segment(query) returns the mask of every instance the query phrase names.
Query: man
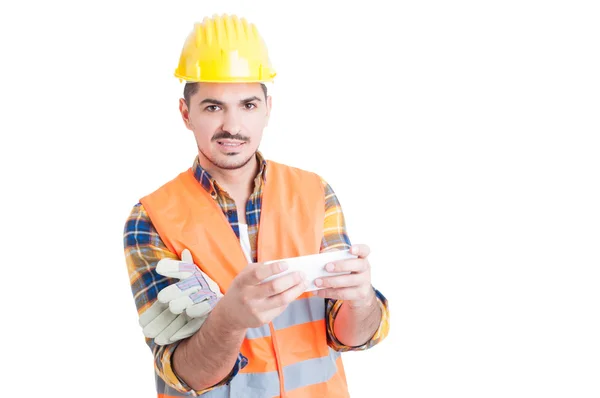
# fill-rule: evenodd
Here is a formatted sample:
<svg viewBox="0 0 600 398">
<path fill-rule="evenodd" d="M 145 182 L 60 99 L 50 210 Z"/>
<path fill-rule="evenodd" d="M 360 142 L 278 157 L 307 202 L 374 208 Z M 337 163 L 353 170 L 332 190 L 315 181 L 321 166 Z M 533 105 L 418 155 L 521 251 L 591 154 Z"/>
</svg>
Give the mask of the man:
<svg viewBox="0 0 600 398">
<path fill-rule="evenodd" d="M 272 81 L 275 73 L 270 64 L 265 46 L 254 25 L 236 16 L 215 16 L 197 24 L 185 43 L 175 75 L 186 83 L 179 107 L 185 126 L 194 134 L 199 152 L 192 167 L 141 200 L 133 209 L 125 225 L 124 246 L 132 290 L 146 339 L 154 355 L 158 397 L 198 396 L 215 397 L 349 397 L 340 352 L 369 349 L 388 335 L 389 317 L 386 298 L 371 286 L 368 246 L 350 244 L 341 207 L 332 188 L 316 174 L 266 160 L 258 149 L 271 109 L 271 98 L 264 83 Z M 269 261 L 350 248 L 355 258 L 330 263 L 326 268 L 332 275 L 314 281 L 320 290 L 306 294 L 307 283 L 300 272 L 289 273 L 267 282 L 262 281 L 285 270 L 286 263 Z"/>
</svg>

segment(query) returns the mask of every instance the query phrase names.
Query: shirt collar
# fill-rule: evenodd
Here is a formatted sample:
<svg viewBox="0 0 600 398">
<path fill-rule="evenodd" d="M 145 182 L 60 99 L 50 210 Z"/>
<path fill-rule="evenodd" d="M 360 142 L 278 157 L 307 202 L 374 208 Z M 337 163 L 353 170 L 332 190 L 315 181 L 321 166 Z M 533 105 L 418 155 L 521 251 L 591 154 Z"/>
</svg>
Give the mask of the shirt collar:
<svg viewBox="0 0 600 398">
<path fill-rule="evenodd" d="M 205 189 L 215 200 L 220 189 L 221 189 L 217 182 L 200 164 L 198 156 L 196 156 L 192 168 L 194 176 L 204 189 Z M 255 178 L 255 187 L 257 190 L 266 179 L 266 170 L 267 162 L 261 152 L 257 150 L 256 154 L 257 160 L 260 166 L 257 174 Z"/>
</svg>

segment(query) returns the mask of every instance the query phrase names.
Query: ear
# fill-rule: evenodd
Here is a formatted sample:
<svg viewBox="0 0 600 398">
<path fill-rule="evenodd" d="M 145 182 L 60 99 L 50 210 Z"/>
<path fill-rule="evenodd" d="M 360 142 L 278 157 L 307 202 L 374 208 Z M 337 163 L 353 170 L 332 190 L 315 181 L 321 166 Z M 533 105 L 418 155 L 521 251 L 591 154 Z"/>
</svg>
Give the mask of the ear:
<svg viewBox="0 0 600 398">
<path fill-rule="evenodd" d="M 267 110 L 266 117 L 266 121 L 265 126 L 267 126 L 269 121 L 271 112 L 272 104 L 272 98 L 271 96 L 267 96 L 266 101 L 266 106 Z"/>
<path fill-rule="evenodd" d="M 187 129 L 192 130 L 192 126 L 191 122 L 189 118 L 189 110 L 184 98 L 180 98 L 179 103 L 179 108 L 182 118 Z"/>
</svg>

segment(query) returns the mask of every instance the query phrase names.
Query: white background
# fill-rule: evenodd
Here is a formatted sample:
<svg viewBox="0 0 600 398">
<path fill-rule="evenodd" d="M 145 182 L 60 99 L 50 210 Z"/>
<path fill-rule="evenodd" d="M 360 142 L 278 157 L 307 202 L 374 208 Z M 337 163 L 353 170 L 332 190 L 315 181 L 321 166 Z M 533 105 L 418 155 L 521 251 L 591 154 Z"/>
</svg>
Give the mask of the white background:
<svg viewBox="0 0 600 398">
<path fill-rule="evenodd" d="M 195 152 L 193 137 L 180 120 L 177 106 L 183 87 L 173 76 L 183 42 L 195 22 L 215 12 L 234 12 L 258 24 L 279 75 L 273 91 L 273 114 L 261 148 L 269 158 L 321 173 L 339 194 L 353 241 L 371 245 L 374 284 L 389 298 L 393 325 L 388 339 L 370 351 L 344 355 L 352 397 L 600 397 L 600 189 L 600 145 L 600 13 L 594 1 L 451 1 L 387 2 L 373 0 L 350 6 L 349 2 L 219 1 L 163 2 L 3 2 L 0 8 L 0 56 L 2 212 L 2 362 L 1 396 L 155 397 L 151 358 L 138 325 L 122 249 L 122 229 L 129 211 L 139 198 L 191 165 Z"/>
</svg>

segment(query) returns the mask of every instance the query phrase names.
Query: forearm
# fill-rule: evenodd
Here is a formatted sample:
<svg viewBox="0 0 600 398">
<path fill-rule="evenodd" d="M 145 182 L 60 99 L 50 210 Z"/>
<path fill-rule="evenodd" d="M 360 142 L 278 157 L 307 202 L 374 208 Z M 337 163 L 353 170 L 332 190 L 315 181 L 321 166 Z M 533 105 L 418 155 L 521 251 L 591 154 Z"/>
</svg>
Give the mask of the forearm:
<svg viewBox="0 0 600 398">
<path fill-rule="evenodd" d="M 335 336 L 339 342 L 347 346 L 354 347 L 360 346 L 368 342 L 378 329 L 381 321 L 382 312 L 378 300 L 375 296 L 368 306 L 354 308 L 350 307 L 347 302 L 343 303 L 338 312 L 333 327 Z"/>
<path fill-rule="evenodd" d="M 218 303 L 197 333 L 190 338 L 184 341 L 178 346 L 173 355 L 173 366 L 176 373 L 185 383 L 195 390 L 201 390 L 212 386 L 223 380 L 231 371 L 235 363 L 247 330 L 232 330 L 225 315 L 224 308 Z"/>
</svg>

